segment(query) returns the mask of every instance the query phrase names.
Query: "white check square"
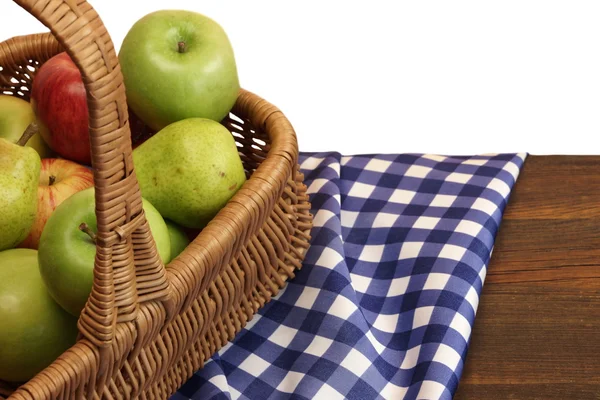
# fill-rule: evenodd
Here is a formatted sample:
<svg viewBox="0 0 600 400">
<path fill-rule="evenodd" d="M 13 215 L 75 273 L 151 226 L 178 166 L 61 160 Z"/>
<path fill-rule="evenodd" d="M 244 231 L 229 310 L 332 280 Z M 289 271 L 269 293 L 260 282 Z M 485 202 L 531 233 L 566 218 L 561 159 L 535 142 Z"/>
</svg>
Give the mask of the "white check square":
<svg viewBox="0 0 600 400">
<path fill-rule="evenodd" d="M 447 157 L 435 154 L 426 154 L 422 156 L 422 158 L 429 159 L 434 161 L 441 162 L 447 159 Z"/>
<path fill-rule="evenodd" d="M 377 172 L 381 172 L 382 173 L 386 171 L 392 163 L 392 162 L 385 160 L 375 159 L 371 159 L 367 164 L 365 167 L 365 171 L 366 170 Z"/>
<path fill-rule="evenodd" d="M 399 217 L 399 215 L 395 214 L 380 212 L 381 213 L 378 213 L 373 222 L 372 228 L 380 228 L 393 227 Z"/>
<path fill-rule="evenodd" d="M 473 165 L 480 166 L 484 165 L 489 161 L 485 159 L 469 159 L 463 161 L 462 164 L 467 165 Z"/>
<path fill-rule="evenodd" d="M 348 196 L 352 197 L 363 198 L 369 198 L 373 192 L 375 190 L 376 186 L 359 182 L 355 182 L 349 192 L 348 191 Z"/>
<path fill-rule="evenodd" d="M 229 387 L 227 379 L 225 375 L 223 374 L 219 374 L 221 375 L 216 375 L 209 379 L 208 381 L 216 387 L 225 392 L 227 391 Z"/>
<path fill-rule="evenodd" d="M 280 325 L 273 333 L 269 338 L 269 342 L 270 341 L 284 348 L 287 348 L 294 338 L 298 332 L 298 330 L 293 328 L 288 327 L 284 325 Z"/>
<path fill-rule="evenodd" d="M 276 389 L 281 392 L 288 393 L 293 393 L 300 382 L 305 376 L 306 374 L 293 371 L 289 371 L 277 387 Z"/>
<path fill-rule="evenodd" d="M 330 180 L 321 178 L 319 178 L 312 181 L 307 190 L 307 194 L 312 194 L 320 192 L 323 187 L 324 186 L 329 183 L 330 183 Z"/>
<path fill-rule="evenodd" d="M 429 273 L 427 280 L 424 285 L 423 290 L 443 290 L 446 286 L 449 280 L 451 275 L 442 273 Z"/>
<path fill-rule="evenodd" d="M 306 286 L 303 290 L 302 293 L 296 301 L 295 306 L 310 309 L 312 308 L 320 292 L 320 289 Z"/>
<path fill-rule="evenodd" d="M 260 357 L 256 356 L 255 354 L 251 353 L 238 367 L 251 375 L 255 377 L 259 377 L 271 364 L 266 361 Z"/>
<path fill-rule="evenodd" d="M 466 234 L 475 237 L 477 236 L 483 227 L 483 226 L 476 222 L 464 219 L 457 225 L 456 229 L 455 227 L 455 232 Z"/>
<path fill-rule="evenodd" d="M 353 373 L 358 377 L 362 376 L 372 363 L 369 359 L 356 349 L 351 349 L 347 356 L 343 360 L 340 365 Z"/>
<path fill-rule="evenodd" d="M 408 391 L 408 387 L 404 387 L 398 386 L 392 383 L 393 382 L 388 382 L 381 392 L 382 398 L 387 399 L 403 399 Z"/>
<path fill-rule="evenodd" d="M 448 182 L 451 182 L 464 184 L 468 182 L 472 177 L 472 175 L 461 173 L 453 172 L 447 176 L 445 180 Z"/>
<path fill-rule="evenodd" d="M 475 312 L 477 311 L 479 301 L 479 297 L 474 287 L 470 287 L 470 288 L 465 296 L 465 300 L 470 304 Z"/>
<path fill-rule="evenodd" d="M 228 388 L 232 399 L 240 399 L 242 396 L 241 392 L 238 391 L 234 388 L 230 387 Z"/>
<path fill-rule="evenodd" d="M 375 337 L 372 332 L 372 331 L 369 330 L 366 334 L 366 336 L 369 341 L 373 346 L 377 352 L 377 353 L 381 355 L 386 349 L 386 347 L 379 342 Z"/>
<path fill-rule="evenodd" d="M 479 276 L 482 282 L 485 282 L 485 278 L 487 273 L 487 268 L 484 264 L 480 270 L 479 275 Z M 491 252 L 490 255 L 491 257 Z"/>
<path fill-rule="evenodd" d="M 328 314 L 336 316 L 342 319 L 347 320 L 354 312 L 358 310 L 356 304 L 351 301 L 339 293 L 331 306 L 328 311 Z"/>
<path fill-rule="evenodd" d="M 416 192 L 408 190 L 399 189 L 395 189 L 388 201 L 393 203 L 404 204 L 410 204 L 416 194 Z"/>
<path fill-rule="evenodd" d="M 420 307 L 415 309 L 414 313 L 412 329 L 415 329 L 419 327 L 428 325 L 435 307 L 433 306 L 429 306 L 425 307 Z"/>
<path fill-rule="evenodd" d="M 446 389 L 444 385 L 435 381 L 426 380 L 422 382 L 420 390 L 417 396 L 418 399 L 440 399 Z"/>
<path fill-rule="evenodd" d="M 340 164 L 336 163 L 332 165 L 328 165 L 327 168 L 331 169 L 336 175 L 334 176 L 339 177 L 340 175 Z"/>
<path fill-rule="evenodd" d="M 331 386 L 326 383 L 323 383 L 323 384 L 317 393 L 315 394 L 314 399 L 340 400 L 344 400 L 346 398 Z"/>
<path fill-rule="evenodd" d="M 430 206 L 437 207 L 442 207 L 446 208 L 451 207 L 455 200 L 456 200 L 457 196 L 453 195 L 451 195 L 437 194 L 434 198 L 432 202 L 431 201 Z"/>
<path fill-rule="evenodd" d="M 344 261 L 344 257 L 339 253 L 332 248 L 328 247 L 322 250 L 322 252 L 315 264 L 319 266 L 331 269 L 335 268 L 340 262 Z"/>
<path fill-rule="evenodd" d="M 383 332 L 391 333 L 395 333 L 397 326 L 399 318 L 399 314 L 393 314 L 389 315 L 383 314 L 379 314 L 375 321 L 373 323 L 373 327 Z"/>
<path fill-rule="evenodd" d="M 402 245 L 399 256 L 399 260 L 417 258 L 425 242 L 404 242 Z"/>
<path fill-rule="evenodd" d="M 433 361 L 441 363 L 445 365 L 452 370 L 456 370 L 456 368 L 461 360 L 461 356 L 452 348 L 447 345 L 442 343 L 439 346 L 433 358 Z"/>
<path fill-rule="evenodd" d="M 341 210 L 340 216 L 341 224 L 344 227 L 351 228 L 355 226 L 357 218 L 358 218 L 359 214 L 359 212 Z"/>
<path fill-rule="evenodd" d="M 312 156 L 314 157 L 309 157 L 301 164 L 301 168 L 310 170 L 314 170 L 315 169 L 323 162 L 324 158 L 320 157 L 316 157 Z"/>
<path fill-rule="evenodd" d="M 457 261 L 461 261 L 463 257 L 467 250 L 463 247 L 458 246 L 450 244 L 445 244 L 442 249 L 438 257 L 441 258 L 449 259 Z"/>
<path fill-rule="evenodd" d="M 372 279 L 368 277 L 356 274 L 350 273 L 350 278 L 352 281 L 352 288 L 359 293 L 367 293 L 368 288 L 369 290 L 369 286 L 371 283 Z"/>
<path fill-rule="evenodd" d="M 363 261 L 372 262 L 379 262 L 381 261 L 385 245 L 365 245 L 362 252 L 359 256 L 359 260 Z"/>
<path fill-rule="evenodd" d="M 319 227 L 323 226 L 332 218 L 337 217 L 335 216 L 337 215 L 330 211 L 325 209 L 320 209 L 322 210 L 318 210 L 314 216 L 313 221 L 313 226 Z"/>
<path fill-rule="evenodd" d="M 417 364 L 418 358 L 420 353 L 421 345 L 418 345 L 406 351 L 406 353 L 400 367 L 402 369 L 409 369 L 414 368 Z"/>
<path fill-rule="evenodd" d="M 420 216 L 415 222 L 413 225 L 413 228 L 418 229 L 420 229 L 433 230 L 440 220 L 440 218 L 434 217 Z"/>
<path fill-rule="evenodd" d="M 459 313 L 457 312 L 454 317 L 449 327 L 455 330 L 462 335 L 466 342 L 468 341 L 470 336 L 471 330 L 471 326 L 467 319 Z"/>
<path fill-rule="evenodd" d="M 507 197 L 511 190 L 509 186 L 503 181 L 497 178 L 493 178 L 487 186 L 487 188 L 488 188 L 497 192 L 505 198 Z"/>
<path fill-rule="evenodd" d="M 406 293 L 410 280 L 409 276 L 404 277 L 396 278 L 391 280 L 389 289 L 386 297 L 390 297 L 402 295 Z"/>
<path fill-rule="evenodd" d="M 481 198 L 477 198 L 471 207 L 473 209 L 481 211 L 491 216 L 496 212 L 498 208 L 494 203 L 489 200 L 479 197 Z"/>
<path fill-rule="evenodd" d="M 411 165 L 405 173 L 405 176 L 413 177 L 418 178 L 425 178 L 432 170 L 432 168 L 424 166 L 415 165 Z"/>
<path fill-rule="evenodd" d="M 372 278 L 366 277 L 361 275 L 350 273 L 350 274 L 352 285 L 355 291 L 361 293 L 366 293 L 370 284 L 371 284 L 372 280 Z"/>
<path fill-rule="evenodd" d="M 514 163 L 512 162 L 508 162 L 502 169 L 510 173 L 516 181 L 520 171 L 518 166 Z"/>
<path fill-rule="evenodd" d="M 333 340 L 318 335 L 314 337 L 311 343 L 306 349 L 304 353 L 313 355 L 317 357 L 322 357 L 327 351 L 330 347 L 333 342 Z"/>
</svg>

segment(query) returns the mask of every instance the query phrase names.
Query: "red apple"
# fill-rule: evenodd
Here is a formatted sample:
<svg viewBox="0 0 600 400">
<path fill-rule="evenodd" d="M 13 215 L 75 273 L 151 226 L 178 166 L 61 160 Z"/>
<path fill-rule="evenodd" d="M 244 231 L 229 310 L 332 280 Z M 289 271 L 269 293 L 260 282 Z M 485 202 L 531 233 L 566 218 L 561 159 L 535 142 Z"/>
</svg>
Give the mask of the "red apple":
<svg viewBox="0 0 600 400">
<path fill-rule="evenodd" d="M 93 172 L 88 168 L 69 160 L 61 159 L 47 158 L 42 159 L 40 177 L 40 182 L 38 188 L 38 209 L 36 217 L 31 230 L 28 236 L 18 247 L 26 248 L 37 249 L 39 244 L 39 240 L 46 223 L 50 216 L 59 205 L 70 196 L 86 188 L 93 186 Z"/>
<path fill-rule="evenodd" d="M 63 52 L 53 57 L 41 66 L 33 81 L 31 96 L 31 103 L 42 137 L 52 150 L 62 157 L 83 164 L 91 164 L 88 117 L 87 96 L 80 72 L 67 53 Z"/>
</svg>

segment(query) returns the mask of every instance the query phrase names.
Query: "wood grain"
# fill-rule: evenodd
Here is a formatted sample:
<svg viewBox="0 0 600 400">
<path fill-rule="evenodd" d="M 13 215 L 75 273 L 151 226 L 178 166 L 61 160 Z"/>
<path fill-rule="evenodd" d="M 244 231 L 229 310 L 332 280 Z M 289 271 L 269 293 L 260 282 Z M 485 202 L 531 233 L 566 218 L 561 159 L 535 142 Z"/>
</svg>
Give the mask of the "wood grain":
<svg viewBox="0 0 600 400">
<path fill-rule="evenodd" d="M 478 310 L 465 367 L 455 399 L 593 399 L 600 399 L 600 156 L 530 156 L 525 163 L 506 210 L 497 239 Z"/>
</svg>

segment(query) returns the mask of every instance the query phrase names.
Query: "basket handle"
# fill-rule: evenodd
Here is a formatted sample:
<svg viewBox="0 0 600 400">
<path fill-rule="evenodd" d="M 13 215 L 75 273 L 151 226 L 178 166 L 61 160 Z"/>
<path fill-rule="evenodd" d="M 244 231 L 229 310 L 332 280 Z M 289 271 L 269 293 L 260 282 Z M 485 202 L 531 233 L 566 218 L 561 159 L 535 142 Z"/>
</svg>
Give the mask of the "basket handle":
<svg viewBox="0 0 600 400">
<path fill-rule="evenodd" d="M 96 213 L 98 230 L 93 285 L 92 291 L 78 321 L 80 334 L 99 347 L 106 347 L 112 343 L 118 323 L 135 320 L 140 302 L 154 300 L 167 301 L 170 297 L 170 289 L 165 267 L 161 261 L 142 208 L 142 198 L 134 170 L 125 89 L 117 55 L 109 35 L 98 14 L 85 0 L 13 0 L 48 27 L 70 56 L 81 72 L 87 94 L 92 164 L 94 175 Z"/>
</svg>

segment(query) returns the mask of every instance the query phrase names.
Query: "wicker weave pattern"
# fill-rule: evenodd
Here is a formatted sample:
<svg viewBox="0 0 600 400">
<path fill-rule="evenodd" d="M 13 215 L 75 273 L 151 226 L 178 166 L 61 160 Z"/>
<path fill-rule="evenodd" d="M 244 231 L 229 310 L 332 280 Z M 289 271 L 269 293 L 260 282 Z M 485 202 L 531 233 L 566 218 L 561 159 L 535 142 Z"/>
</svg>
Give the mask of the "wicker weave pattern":
<svg viewBox="0 0 600 400">
<path fill-rule="evenodd" d="M 269 301 L 300 266 L 310 238 L 312 218 L 302 174 L 298 172 L 296 136 L 289 122 L 277 108 L 253 94 L 242 90 L 230 117 L 223 121 L 235 137 L 249 179 L 228 204 L 179 257 L 165 267 L 160 260 L 141 207 L 141 198 L 132 160 L 127 108 L 118 60 L 108 34 L 94 10 L 83 0 L 17 0 L 19 4 L 50 28 L 53 33 L 18 37 L 0 44 L 0 91 L 27 99 L 36 68 L 65 48 L 81 70 L 87 89 L 99 235 L 92 294 L 79 320 L 80 340 L 50 366 L 12 394 L 11 399 L 148 398 L 168 398 L 213 354 L 236 334 L 265 302 Z M 0 399 L 16 389 L 0 382 Z"/>
</svg>

